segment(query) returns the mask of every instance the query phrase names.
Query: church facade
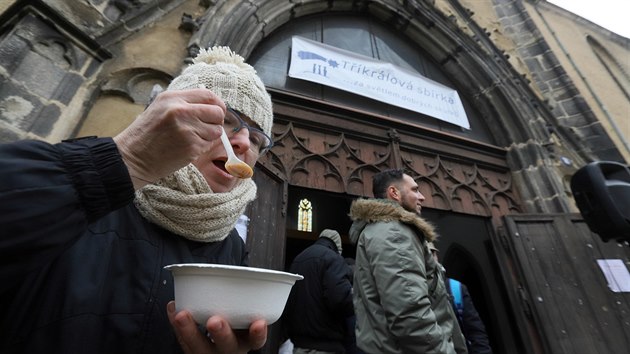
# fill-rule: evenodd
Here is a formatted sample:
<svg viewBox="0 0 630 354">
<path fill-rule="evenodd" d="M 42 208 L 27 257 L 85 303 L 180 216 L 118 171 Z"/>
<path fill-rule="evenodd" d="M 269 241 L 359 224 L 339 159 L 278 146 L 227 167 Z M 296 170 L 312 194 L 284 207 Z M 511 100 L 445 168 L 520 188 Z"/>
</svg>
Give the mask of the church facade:
<svg viewBox="0 0 630 354">
<path fill-rule="evenodd" d="M 252 265 L 282 270 L 295 254 L 315 239 L 323 228 L 338 229 L 347 244 L 349 202 L 356 198 L 371 197 L 371 175 L 387 168 L 402 168 L 416 180 L 426 198 L 422 214 L 439 228 L 441 259 L 450 275 L 467 284 L 487 326 L 496 353 L 618 353 L 630 343 L 630 293 L 613 292 L 597 263 L 597 259 L 620 259 L 630 268 L 629 244 L 604 243 L 583 224 L 569 185 L 572 174 L 592 161 L 630 162 L 630 40 L 542 0 L 340 0 L 87 0 L 11 0 L 0 3 L 0 143 L 35 138 L 53 143 L 71 137 L 90 135 L 115 136 L 193 59 L 200 48 L 227 44 L 256 68 L 273 97 L 275 121 L 273 132 L 275 146 L 257 165 L 254 177 L 259 187 L 259 197 L 248 210 L 247 242 Z M 288 76 L 294 36 L 397 66 L 457 92 L 469 124 L 467 128 L 389 102 Z M 310 228 L 300 227 L 304 199 L 309 202 Z M 278 331 L 273 330 L 265 350 L 271 354 L 278 347 Z"/>
</svg>

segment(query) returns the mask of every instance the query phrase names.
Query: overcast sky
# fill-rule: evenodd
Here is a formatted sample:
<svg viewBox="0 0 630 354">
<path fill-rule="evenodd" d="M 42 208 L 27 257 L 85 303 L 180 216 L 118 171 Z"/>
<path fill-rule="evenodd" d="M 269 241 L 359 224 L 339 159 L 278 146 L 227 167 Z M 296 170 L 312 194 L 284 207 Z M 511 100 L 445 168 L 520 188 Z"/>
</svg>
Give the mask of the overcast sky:
<svg viewBox="0 0 630 354">
<path fill-rule="evenodd" d="M 630 39 L 630 0 L 549 0 L 547 1 L 554 4 L 580 16 L 609 30 Z"/>
</svg>

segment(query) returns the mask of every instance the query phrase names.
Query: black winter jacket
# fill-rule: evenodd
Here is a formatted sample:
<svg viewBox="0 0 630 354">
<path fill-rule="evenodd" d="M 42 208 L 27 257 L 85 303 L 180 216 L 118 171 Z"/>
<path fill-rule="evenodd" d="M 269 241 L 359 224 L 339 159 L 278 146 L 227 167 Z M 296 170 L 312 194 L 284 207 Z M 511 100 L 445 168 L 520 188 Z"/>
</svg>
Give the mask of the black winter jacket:
<svg viewBox="0 0 630 354">
<path fill-rule="evenodd" d="M 344 339 L 346 335 L 346 318 L 354 314 L 352 299 L 352 289 L 349 266 L 338 252 L 334 242 L 328 238 L 322 237 L 302 252 L 294 259 L 290 268 L 290 272 L 304 275 L 304 280 L 295 283 L 291 291 L 283 316 L 283 322 L 286 327 L 288 335 L 295 347 L 340 353 L 344 352 Z"/>
<path fill-rule="evenodd" d="M 469 354 L 492 354 L 492 350 L 490 346 L 489 339 L 483 322 L 475 307 L 467 287 L 462 283 L 460 283 L 461 308 L 459 310 L 456 304 L 450 284 L 450 279 L 446 279 L 447 289 L 452 300 L 452 305 L 465 338 L 468 351 Z"/>
<path fill-rule="evenodd" d="M 90 138 L 50 145 L 42 142 L 26 141 L 0 146 L 0 300 L 3 306 L 0 317 L 0 353 L 177 353 L 181 351 L 167 318 L 166 305 L 173 297 L 173 280 L 170 272 L 163 269 L 165 265 L 176 263 L 201 262 L 245 265 L 246 254 L 243 242 L 234 230 L 224 241 L 215 243 L 198 243 L 187 240 L 146 221 L 133 206 L 134 192 L 127 170 L 112 139 Z"/>
</svg>

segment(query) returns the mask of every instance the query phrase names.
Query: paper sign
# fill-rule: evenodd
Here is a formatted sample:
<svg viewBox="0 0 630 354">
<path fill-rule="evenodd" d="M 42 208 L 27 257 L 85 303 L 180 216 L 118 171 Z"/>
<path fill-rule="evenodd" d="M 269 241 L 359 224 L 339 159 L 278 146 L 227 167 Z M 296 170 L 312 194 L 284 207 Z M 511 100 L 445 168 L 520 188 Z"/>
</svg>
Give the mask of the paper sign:
<svg viewBox="0 0 630 354">
<path fill-rule="evenodd" d="M 628 269 L 624 263 L 621 259 L 601 259 L 597 261 L 599 266 L 604 274 L 606 279 L 608 283 L 609 288 L 614 292 L 630 292 L 630 273 Z"/>
</svg>

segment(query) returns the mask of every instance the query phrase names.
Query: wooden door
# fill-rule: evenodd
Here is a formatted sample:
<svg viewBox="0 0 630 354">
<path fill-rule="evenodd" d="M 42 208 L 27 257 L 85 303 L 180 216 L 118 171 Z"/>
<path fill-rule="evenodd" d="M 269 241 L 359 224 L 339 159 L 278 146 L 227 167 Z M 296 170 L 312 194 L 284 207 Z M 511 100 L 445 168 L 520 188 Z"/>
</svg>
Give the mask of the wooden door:
<svg viewBox="0 0 630 354">
<path fill-rule="evenodd" d="M 256 200 L 249 205 L 247 214 L 250 219 L 248 227 L 247 246 L 249 253 L 249 266 L 257 267 L 284 271 L 286 220 L 286 210 L 288 190 L 286 182 L 263 166 L 257 165 L 253 178 L 258 188 Z M 251 353 L 262 354 L 273 354 L 277 353 L 282 340 L 282 333 L 280 321 L 269 326 L 267 342 L 264 347 Z"/>
<path fill-rule="evenodd" d="M 249 252 L 249 266 L 278 270 L 284 270 L 285 241 L 286 225 L 287 183 L 269 171 L 263 166 L 257 166 L 256 171 L 253 178 L 258 187 L 257 198 L 248 208 L 248 215 L 250 219 L 248 229 L 247 245 Z"/>
<path fill-rule="evenodd" d="M 630 292 L 612 292 L 607 281 L 597 261 L 604 259 L 617 259 L 622 261 L 627 269 L 630 265 L 630 248 L 627 244 L 603 243 L 597 235 L 592 233 L 578 214 L 560 214 L 555 215 L 522 215 L 505 217 L 506 232 L 499 236 L 501 245 L 499 260 L 517 320 L 530 353 L 562 353 L 571 354 L 580 353 L 591 354 L 628 353 L 630 349 Z"/>
</svg>

